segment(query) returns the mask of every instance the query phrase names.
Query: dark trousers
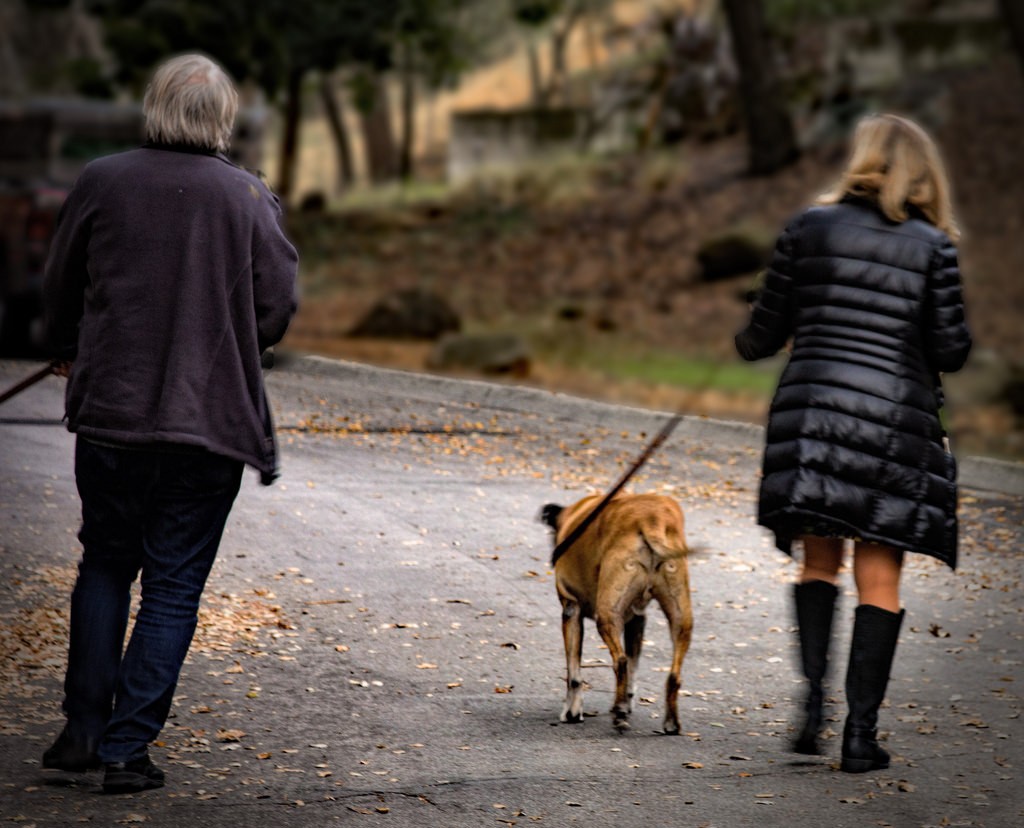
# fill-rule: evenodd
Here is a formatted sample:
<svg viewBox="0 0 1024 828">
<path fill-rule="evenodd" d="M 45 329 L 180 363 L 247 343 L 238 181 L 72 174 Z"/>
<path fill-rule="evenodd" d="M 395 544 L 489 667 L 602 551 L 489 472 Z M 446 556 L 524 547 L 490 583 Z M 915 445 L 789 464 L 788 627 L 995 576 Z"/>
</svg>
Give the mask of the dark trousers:
<svg viewBox="0 0 1024 828">
<path fill-rule="evenodd" d="M 177 681 L 197 624 L 199 602 L 241 480 L 243 463 L 210 453 L 109 447 L 78 437 L 74 468 L 82 505 L 82 526 L 79 536 L 84 550 L 71 600 L 70 641 L 64 707 L 69 723 L 77 733 L 99 740 L 98 756 L 103 763 L 124 762 L 141 757 L 161 730 L 168 715 Z M 141 600 L 127 649 L 124 644 L 129 618 L 132 584 L 141 571 Z"/>
</svg>

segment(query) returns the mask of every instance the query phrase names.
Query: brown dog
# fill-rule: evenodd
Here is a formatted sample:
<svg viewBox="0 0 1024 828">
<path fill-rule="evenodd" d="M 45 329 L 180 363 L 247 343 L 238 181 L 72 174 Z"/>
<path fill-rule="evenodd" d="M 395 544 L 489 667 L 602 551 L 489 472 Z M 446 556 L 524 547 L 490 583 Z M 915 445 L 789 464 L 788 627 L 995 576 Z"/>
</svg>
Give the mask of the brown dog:
<svg viewBox="0 0 1024 828">
<path fill-rule="evenodd" d="M 668 619 L 673 645 L 672 663 L 666 685 L 664 733 L 677 734 L 680 729 L 677 704 L 681 669 L 692 635 L 692 612 L 683 515 L 679 504 L 669 497 L 653 494 L 619 495 L 610 501 L 586 530 L 557 560 L 553 560 L 557 593 L 562 605 L 562 627 L 567 665 L 567 693 L 560 720 L 564 722 L 582 722 L 582 691 L 581 662 L 584 617 L 594 619 L 609 652 L 616 675 L 616 693 L 611 711 L 615 728 L 626 730 L 634 698 L 635 675 L 643 641 L 646 607 L 654 597 Z M 553 529 L 556 547 L 602 499 L 592 495 L 567 508 L 550 503 L 543 508 L 540 519 Z"/>
</svg>

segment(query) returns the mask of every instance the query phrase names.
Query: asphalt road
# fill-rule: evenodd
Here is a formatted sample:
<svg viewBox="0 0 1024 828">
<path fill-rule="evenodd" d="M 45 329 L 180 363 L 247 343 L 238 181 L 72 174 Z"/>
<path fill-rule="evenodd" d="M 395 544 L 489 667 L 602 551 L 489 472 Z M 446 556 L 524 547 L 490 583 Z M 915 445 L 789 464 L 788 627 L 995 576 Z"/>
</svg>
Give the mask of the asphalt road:
<svg viewBox="0 0 1024 828">
<path fill-rule="evenodd" d="M 881 725 L 894 764 L 886 771 L 850 776 L 837 772 L 846 646 L 855 599 L 847 573 L 832 676 L 829 756 L 806 758 L 787 752 L 800 695 L 788 598 L 795 567 L 753 522 L 761 432 L 754 427 L 687 418 L 630 487 L 677 496 L 686 511 L 696 628 L 682 678 L 682 736 L 659 735 L 670 645 L 661 612 L 652 607 L 632 731 L 619 736 L 610 725 L 613 674 L 591 623 L 583 649 L 589 683 L 583 725 L 559 725 L 564 669 L 557 598 L 548 564 L 550 537 L 536 517 L 544 502 L 566 503 L 609 487 L 662 423 L 666 414 L 605 405 L 522 388 L 398 373 L 318 359 L 286 361 L 268 373 L 283 452 L 283 478 L 267 489 L 248 471 L 207 592 L 200 626 L 168 724 L 152 756 L 168 773 L 168 787 L 127 798 L 99 795 L 100 776 L 41 772 L 38 758 L 59 729 L 67 602 L 78 556 L 78 504 L 71 471 L 73 441 L 60 424 L 62 381 L 51 377 L 0 408 L 0 825 L 315 826 L 330 824 L 412 826 L 701 826 L 719 828 L 790 825 L 1007 828 L 1024 824 L 1019 787 L 1024 767 L 1020 725 L 1024 472 L 1020 465 L 964 461 L 962 564 L 956 574 L 924 556 L 910 556 L 904 582 L 907 616 Z M 0 389 L 31 371 L 33 364 L 0 361 Z"/>
</svg>

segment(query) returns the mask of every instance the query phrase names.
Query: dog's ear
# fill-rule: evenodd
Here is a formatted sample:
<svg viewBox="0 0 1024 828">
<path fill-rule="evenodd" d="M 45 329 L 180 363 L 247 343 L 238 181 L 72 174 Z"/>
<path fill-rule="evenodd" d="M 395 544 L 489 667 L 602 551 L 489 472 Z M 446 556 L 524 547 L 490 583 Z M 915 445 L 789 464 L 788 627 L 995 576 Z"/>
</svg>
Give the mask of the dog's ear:
<svg viewBox="0 0 1024 828">
<path fill-rule="evenodd" d="M 563 511 L 563 507 L 556 504 L 550 503 L 543 506 L 539 516 L 539 520 L 547 525 L 553 530 L 558 530 L 558 523 L 560 516 Z"/>
</svg>

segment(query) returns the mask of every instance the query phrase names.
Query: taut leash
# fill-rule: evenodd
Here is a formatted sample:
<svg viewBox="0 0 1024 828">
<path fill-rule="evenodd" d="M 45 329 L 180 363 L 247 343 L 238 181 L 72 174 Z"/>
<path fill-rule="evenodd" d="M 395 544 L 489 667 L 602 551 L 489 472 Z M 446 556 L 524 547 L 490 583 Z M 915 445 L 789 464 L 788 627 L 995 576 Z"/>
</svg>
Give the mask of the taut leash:
<svg viewBox="0 0 1024 828">
<path fill-rule="evenodd" d="M 671 417 L 640 455 L 605 495 L 602 499 L 564 539 L 555 546 L 551 558 L 551 564 L 553 567 L 558 560 L 582 535 L 614 497 L 668 437 L 682 418 L 682 414 L 677 413 Z"/>
<path fill-rule="evenodd" d="M 60 360 L 51 360 L 44 368 L 40 369 L 4 391 L 0 396 L 0 405 L 30 387 L 34 385 L 55 371 L 56 367 L 60 364 Z"/>
</svg>

